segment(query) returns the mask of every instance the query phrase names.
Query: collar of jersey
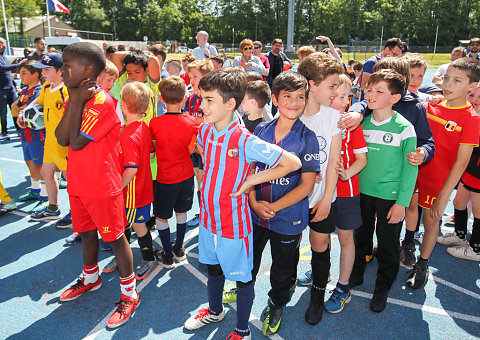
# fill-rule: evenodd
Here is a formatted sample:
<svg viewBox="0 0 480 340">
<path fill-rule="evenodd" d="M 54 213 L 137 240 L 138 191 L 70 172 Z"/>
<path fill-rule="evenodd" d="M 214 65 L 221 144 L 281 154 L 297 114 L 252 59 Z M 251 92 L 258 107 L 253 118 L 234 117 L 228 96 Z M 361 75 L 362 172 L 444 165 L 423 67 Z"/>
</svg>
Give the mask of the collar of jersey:
<svg viewBox="0 0 480 340">
<path fill-rule="evenodd" d="M 446 100 L 443 101 L 439 104 L 445 108 L 450 109 L 463 109 L 468 107 L 472 105 L 469 102 L 468 101 L 466 105 L 460 107 L 456 107 L 448 106 L 446 104 Z"/>
<path fill-rule="evenodd" d="M 391 117 L 380 122 L 377 122 L 374 118 L 373 114 L 372 112 L 371 119 L 371 123 L 375 125 L 375 126 L 379 126 L 389 123 L 392 119 L 397 113 L 398 112 L 394 111 L 394 116 Z"/>
<path fill-rule="evenodd" d="M 237 119 L 236 121 L 235 117 L 234 117 L 232 122 L 227 125 L 223 130 L 219 131 L 218 132 L 214 124 L 213 125 L 213 132 L 215 136 L 217 138 L 225 134 L 232 128 L 234 124 L 238 124 Z"/>
<path fill-rule="evenodd" d="M 58 86 L 54 88 L 51 85 L 50 88 L 50 93 L 52 93 L 60 89 L 64 86 L 64 84 L 62 81 Z M 51 82 L 50 84 L 52 84 Z"/>
</svg>

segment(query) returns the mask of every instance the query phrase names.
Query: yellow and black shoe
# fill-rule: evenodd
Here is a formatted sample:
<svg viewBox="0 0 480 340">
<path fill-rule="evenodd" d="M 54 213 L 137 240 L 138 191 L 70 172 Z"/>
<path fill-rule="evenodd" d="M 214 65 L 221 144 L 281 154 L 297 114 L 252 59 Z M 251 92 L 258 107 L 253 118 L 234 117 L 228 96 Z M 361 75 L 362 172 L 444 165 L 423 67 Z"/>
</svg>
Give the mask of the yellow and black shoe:
<svg viewBox="0 0 480 340">
<path fill-rule="evenodd" d="M 262 334 L 266 336 L 271 336 L 277 333 L 280 327 L 282 319 L 283 313 L 283 307 L 275 305 L 269 298 L 268 306 L 267 310 L 265 314 L 265 318 L 262 329 Z"/>
</svg>

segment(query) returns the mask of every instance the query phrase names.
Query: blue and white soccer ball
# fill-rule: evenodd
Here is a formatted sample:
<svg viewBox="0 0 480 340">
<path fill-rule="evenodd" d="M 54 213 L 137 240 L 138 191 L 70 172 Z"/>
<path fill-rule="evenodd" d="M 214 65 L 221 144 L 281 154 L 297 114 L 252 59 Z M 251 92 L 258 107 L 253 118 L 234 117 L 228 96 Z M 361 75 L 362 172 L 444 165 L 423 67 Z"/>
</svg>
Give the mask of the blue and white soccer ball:
<svg viewBox="0 0 480 340">
<path fill-rule="evenodd" d="M 43 106 L 39 104 L 35 104 L 35 105 L 29 107 L 24 111 L 23 115 L 24 121 L 26 126 L 34 130 L 40 130 L 45 128 L 44 121 L 44 117 Z"/>
</svg>

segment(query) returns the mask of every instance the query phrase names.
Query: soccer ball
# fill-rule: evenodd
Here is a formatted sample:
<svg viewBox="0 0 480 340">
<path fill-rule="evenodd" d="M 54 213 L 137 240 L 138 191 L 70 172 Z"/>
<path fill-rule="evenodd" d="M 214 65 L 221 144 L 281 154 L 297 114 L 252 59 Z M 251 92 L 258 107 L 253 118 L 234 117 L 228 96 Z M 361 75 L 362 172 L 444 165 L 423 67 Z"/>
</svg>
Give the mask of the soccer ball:
<svg viewBox="0 0 480 340">
<path fill-rule="evenodd" d="M 26 126 L 34 130 L 40 130 L 45 128 L 44 121 L 44 117 L 43 106 L 39 104 L 34 104 L 36 105 L 31 106 L 25 110 L 23 116 Z"/>
</svg>

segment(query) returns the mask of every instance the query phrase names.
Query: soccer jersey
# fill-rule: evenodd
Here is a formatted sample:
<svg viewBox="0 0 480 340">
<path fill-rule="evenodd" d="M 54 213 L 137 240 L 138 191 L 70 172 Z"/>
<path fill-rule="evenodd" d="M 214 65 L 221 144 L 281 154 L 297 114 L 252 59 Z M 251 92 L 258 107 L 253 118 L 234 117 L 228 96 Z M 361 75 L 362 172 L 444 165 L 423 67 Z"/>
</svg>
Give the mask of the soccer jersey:
<svg viewBox="0 0 480 340">
<path fill-rule="evenodd" d="M 106 93 L 103 89 L 99 89 L 91 99 L 85 103 L 82 115 L 82 121 L 80 130 L 80 134 L 91 140 L 85 147 L 79 150 L 74 150 L 69 146 L 68 170 L 67 174 L 68 178 L 68 185 L 67 189 L 70 195 L 79 197 L 96 198 L 113 196 L 121 193 L 122 189 L 121 169 L 119 157 L 120 147 L 120 122 L 115 111 L 113 98 Z"/>
<path fill-rule="evenodd" d="M 360 172 L 360 193 L 386 200 L 395 200 L 397 204 L 405 207 L 409 206 L 413 193 L 417 177 L 418 167 L 410 164 L 407 159 L 407 154 L 411 152 L 415 152 L 417 142 L 414 128 L 412 124 L 401 115 L 395 112 L 394 116 L 380 122 L 374 121 L 374 114 L 363 120 L 362 125 L 364 137 L 368 148 L 367 159 L 367 164 L 364 169 Z"/>
<path fill-rule="evenodd" d="M 275 129 L 278 118 L 270 122 L 259 125 L 255 131 L 255 135 L 261 139 L 269 143 L 275 144 L 283 149 L 296 155 L 302 161 L 302 167 L 298 170 L 292 172 L 281 178 L 264 183 L 255 186 L 257 201 L 275 202 L 301 184 L 302 180 L 302 173 L 307 172 L 316 172 L 320 171 L 319 148 L 316 135 L 299 120 L 294 123 L 289 133 L 280 141 L 275 141 Z M 268 220 L 260 219 L 252 209 L 252 218 L 254 223 L 263 227 L 284 235 L 297 235 L 308 225 L 308 197 L 304 197 L 302 200 L 295 204 L 278 211 L 274 217 Z M 255 172 L 266 170 L 270 166 L 260 162 L 255 162 Z"/>
<path fill-rule="evenodd" d="M 342 143 L 341 156 L 343 161 L 343 165 L 346 170 L 356 161 L 355 154 L 367 153 L 368 149 L 363 134 L 363 130 L 360 124 L 355 130 L 351 131 L 347 129 L 342 130 Z M 359 176 L 357 173 L 346 181 L 338 180 L 337 185 L 337 197 L 353 197 L 360 194 L 359 183 Z"/>
<path fill-rule="evenodd" d="M 162 116 L 154 118 L 150 123 L 150 129 L 152 138 L 155 142 L 155 149 L 157 160 L 157 182 L 168 184 L 177 183 L 184 181 L 193 176 L 193 167 L 190 155 L 194 149 L 199 126 L 194 118 L 182 113 L 167 113 Z"/>
<path fill-rule="evenodd" d="M 431 160 L 423 165 L 420 169 L 418 179 L 419 192 L 423 191 L 428 192 L 430 197 L 426 197 L 427 200 L 435 197 L 441 189 L 447 178 L 456 160 L 458 149 L 460 144 L 466 144 L 478 146 L 479 142 L 480 124 L 480 117 L 471 104 L 461 107 L 447 107 L 444 101 L 436 105 L 428 104 L 427 109 L 427 116 L 433 135 L 435 142 L 435 154 Z M 428 206 L 432 203 L 418 201 L 421 206 Z"/>
<path fill-rule="evenodd" d="M 316 183 L 312 192 L 309 196 L 309 208 L 313 208 L 315 204 L 319 202 L 323 196 L 325 191 L 326 179 L 325 177 L 330 154 L 331 141 L 333 137 L 342 131 L 338 128 L 338 122 L 340 118 L 340 114 L 339 111 L 325 105 L 321 105 L 319 112 L 315 115 L 309 116 L 302 115 L 300 119 L 306 126 L 316 134 L 319 147 L 319 155 L 321 171 L 323 178 L 319 183 Z M 336 198 L 336 193 L 334 193 L 332 203 Z"/>
<path fill-rule="evenodd" d="M 184 108 L 186 112 L 187 113 L 191 116 L 195 117 L 197 120 L 199 124 L 203 122 L 203 111 L 200 107 L 202 100 L 202 98 L 195 93 L 189 96 L 186 101 Z"/>
<path fill-rule="evenodd" d="M 42 86 L 39 82 L 35 87 L 30 88 L 26 87 L 20 92 L 19 96 L 18 107 L 22 107 L 27 105 L 34 101 L 40 94 Z M 32 129 L 27 127 L 20 129 L 21 135 L 21 140 L 27 142 L 33 142 L 32 135 Z M 35 138 L 40 141 L 44 141 L 46 132 L 44 128 L 34 133 Z"/>
<path fill-rule="evenodd" d="M 124 129 L 121 136 L 121 165 L 125 168 L 137 168 L 137 173 L 127 186 L 123 190 L 126 208 L 140 208 L 153 202 L 153 188 L 151 171 L 150 166 L 150 152 L 153 152 L 153 146 L 149 129 L 145 122 L 139 121 L 129 124 Z"/>
<path fill-rule="evenodd" d="M 217 131 L 214 124 L 201 124 L 197 140 L 198 145 L 203 148 L 204 162 L 204 172 L 200 189 L 201 193 L 200 214 L 200 224 L 216 235 L 226 238 L 235 239 L 244 239 L 252 230 L 252 225 L 248 197 L 245 193 L 237 197 L 231 197 L 230 194 L 238 190 L 249 174 L 251 162 L 262 162 L 273 168 L 277 166 L 283 157 L 283 150 L 277 146 L 265 142 L 250 133 L 244 127 L 240 127 L 237 120 L 233 120 L 230 124 L 221 131 Z"/>
</svg>

